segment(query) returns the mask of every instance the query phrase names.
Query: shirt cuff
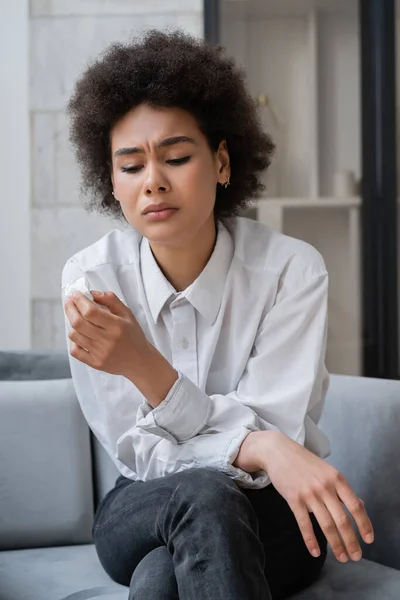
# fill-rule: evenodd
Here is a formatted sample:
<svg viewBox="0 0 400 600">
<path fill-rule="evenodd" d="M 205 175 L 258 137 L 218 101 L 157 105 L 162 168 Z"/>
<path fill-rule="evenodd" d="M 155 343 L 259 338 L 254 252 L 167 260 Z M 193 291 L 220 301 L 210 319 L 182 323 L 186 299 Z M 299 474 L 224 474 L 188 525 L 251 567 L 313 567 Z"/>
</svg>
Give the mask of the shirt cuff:
<svg viewBox="0 0 400 600">
<path fill-rule="evenodd" d="M 248 428 L 240 428 L 240 429 L 216 435 L 212 434 L 207 444 L 207 451 L 202 455 L 200 451 L 200 459 L 195 461 L 195 467 L 212 467 L 224 473 L 236 482 L 239 487 L 250 488 L 260 488 L 264 487 L 270 483 L 270 479 L 268 475 L 265 471 L 257 471 L 256 473 L 250 474 L 238 467 L 234 467 L 232 463 L 234 462 L 239 452 L 241 444 L 250 432 Z M 196 437 L 197 441 L 202 435 Z"/>
<path fill-rule="evenodd" d="M 179 376 L 164 400 L 143 418 L 139 418 L 136 425 L 147 431 L 168 439 L 172 437 L 178 442 L 183 442 L 196 436 L 204 426 L 209 418 L 212 410 L 212 402 L 209 396 L 201 390 L 188 379 L 178 371 Z"/>
</svg>

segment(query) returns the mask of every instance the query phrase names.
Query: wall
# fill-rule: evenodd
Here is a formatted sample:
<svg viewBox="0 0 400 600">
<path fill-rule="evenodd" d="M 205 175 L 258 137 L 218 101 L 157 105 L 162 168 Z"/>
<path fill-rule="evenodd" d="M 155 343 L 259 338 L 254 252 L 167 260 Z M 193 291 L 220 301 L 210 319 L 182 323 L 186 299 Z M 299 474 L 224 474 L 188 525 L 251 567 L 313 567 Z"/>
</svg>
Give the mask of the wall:
<svg viewBox="0 0 400 600">
<path fill-rule="evenodd" d="M 1 190 L 0 213 L 0 348 L 4 349 L 29 348 L 31 344 L 30 259 L 30 218 L 29 205 L 30 201 L 29 118 L 28 100 L 29 96 L 28 47 L 29 10 L 28 0 L 0 2 L 0 129 L 1 133 L 0 154 L 0 172 Z"/>
<path fill-rule="evenodd" d="M 32 332 L 33 346 L 39 348 L 65 348 L 65 337 L 60 292 L 61 270 L 68 257 L 97 240 L 109 230 L 122 227 L 109 218 L 85 212 L 80 203 L 78 185 L 78 173 L 68 141 L 68 130 L 64 110 L 76 79 L 88 60 L 114 41 L 124 41 L 136 33 L 151 28 L 179 27 L 197 36 L 203 36 L 203 0 L 31 0 L 30 38 L 30 104 L 32 135 L 32 290 Z"/>
</svg>

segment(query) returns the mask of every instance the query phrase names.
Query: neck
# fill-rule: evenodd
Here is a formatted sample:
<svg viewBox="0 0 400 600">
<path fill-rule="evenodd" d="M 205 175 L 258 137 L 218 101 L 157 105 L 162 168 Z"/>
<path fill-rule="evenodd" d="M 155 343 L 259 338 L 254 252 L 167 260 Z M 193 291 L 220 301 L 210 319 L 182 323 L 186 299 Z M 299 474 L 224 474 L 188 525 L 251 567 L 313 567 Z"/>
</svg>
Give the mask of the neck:
<svg viewBox="0 0 400 600">
<path fill-rule="evenodd" d="M 214 218 L 212 218 L 192 237 L 174 246 L 164 245 L 159 245 L 150 241 L 150 247 L 157 262 L 164 275 L 178 292 L 186 289 L 200 274 L 209 260 L 213 252 L 216 240 L 216 228 Z"/>
</svg>

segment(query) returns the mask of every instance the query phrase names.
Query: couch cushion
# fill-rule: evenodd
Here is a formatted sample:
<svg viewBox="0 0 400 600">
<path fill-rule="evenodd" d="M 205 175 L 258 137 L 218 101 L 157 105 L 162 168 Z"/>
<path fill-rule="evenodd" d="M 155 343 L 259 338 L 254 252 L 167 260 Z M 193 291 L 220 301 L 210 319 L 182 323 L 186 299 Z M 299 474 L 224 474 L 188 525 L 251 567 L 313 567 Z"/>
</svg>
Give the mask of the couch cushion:
<svg viewBox="0 0 400 600">
<path fill-rule="evenodd" d="M 330 551 L 319 580 L 310 588 L 292 596 L 292 600 L 398 600 L 400 596 L 400 571 L 363 559 L 358 562 L 339 563 Z"/>
<path fill-rule="evenodd" d="M 68 354 L 66 350 L 22 350 L 20 351 L 0 351 L 0 380 L 32 380 L 55 379 L 62 379 L 71 378 L 71 373 L 69 363 Z"/>
<path fill-rule="evenodd" d="M 101 598 L 103 600 L 126 600 L 128 596 L 128 588 L 114 583 L 107 575 L 100 564 L 93 544 L 87 545 L 59 547 L 44 549 L 37 549 L 0 552 L 0 600 L 85 600 Z"/>
<path fill-rule="evenodd" d="M 0 549 L 13 549 L 39 546 L 62 545 L 92 542 L 91 529 L 93 517 L 93 494 L 89 431 L 78 404 L 71 379 L 46 381 L 0 381 Z"/>
<path fill-rule="evenodd" d="M 1 600 L 81 600 L 102 598 L 102 600 L 127 600 L 128 589 L 111 581 L 100 565 L 93 545 L 63 547 L 7 552 L 0 553 Z M 329 555 L 320 578 L 315 584 L 303 592 L 292 596 L 293 600 L 397 600 L 400 596 L 400 572 L 363 559 L 357 563 L 340 564 L 333 556 Z"/>
<path fill-rule="evenodd" d="M 331 383 L 320 425 L 331 440 L 332 453 L 328 460 L 343 473 L 358 496 L 364 500 L 366 508 L 375 529 L 375 542 L 371 545 L 362 543 L 364 558 L 400 569 L 400 381 L 395 381 L 344 376 L 332 376 Z"/>
</svg>

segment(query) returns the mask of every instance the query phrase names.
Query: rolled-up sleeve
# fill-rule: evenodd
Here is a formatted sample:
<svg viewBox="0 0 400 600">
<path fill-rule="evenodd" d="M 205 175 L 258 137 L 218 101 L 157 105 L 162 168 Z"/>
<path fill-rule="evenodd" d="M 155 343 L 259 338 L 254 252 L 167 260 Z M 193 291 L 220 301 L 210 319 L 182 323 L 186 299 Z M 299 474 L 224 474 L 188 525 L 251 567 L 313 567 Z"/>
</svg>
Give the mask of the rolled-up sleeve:
<svg viewBox="0 0 400 600">
<path fill-rule="evenodd" d="M 145 416 L 139 419 L 137 424 L 147 431 L 154 433 L 163 437 L 165 432 L 173 436 L 176 441 L 182 442 L 196 436 L 199 432 L 206 424 L 212 412 L 212 401 L 210 397 L 202 392 L 200 389 L 178 371 L 179 376 L 164 401 Z"/>
</svg>

